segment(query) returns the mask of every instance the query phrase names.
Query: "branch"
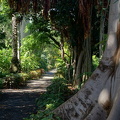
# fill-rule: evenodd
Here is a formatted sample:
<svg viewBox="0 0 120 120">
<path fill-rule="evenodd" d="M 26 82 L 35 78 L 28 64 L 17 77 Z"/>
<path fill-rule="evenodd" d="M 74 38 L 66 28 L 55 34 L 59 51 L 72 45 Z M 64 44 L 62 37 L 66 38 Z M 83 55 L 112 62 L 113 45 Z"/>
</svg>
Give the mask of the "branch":
<svg viewBox="0 0 120 120">
<path fill-rule="evenodd" d="M 47 33 L 48 36 L 58 47 L 60 50 L 60 44 L 55 38 L 48 34 Z"/>
</svg>

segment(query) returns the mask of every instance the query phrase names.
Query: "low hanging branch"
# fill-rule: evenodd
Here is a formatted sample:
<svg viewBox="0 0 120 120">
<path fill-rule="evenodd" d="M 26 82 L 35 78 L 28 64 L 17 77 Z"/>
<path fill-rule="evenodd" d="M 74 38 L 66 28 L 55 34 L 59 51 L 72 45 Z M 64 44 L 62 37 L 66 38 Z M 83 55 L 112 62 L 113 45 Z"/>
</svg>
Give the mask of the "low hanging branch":
<svg viewBox="0 0 120 120">
<path fill-rule="evenodd" d="M 48 36 L 58 47 L 60 50 L 60 44 L 55 38 L 48 34 L 47 33 Z"/>
</svg>

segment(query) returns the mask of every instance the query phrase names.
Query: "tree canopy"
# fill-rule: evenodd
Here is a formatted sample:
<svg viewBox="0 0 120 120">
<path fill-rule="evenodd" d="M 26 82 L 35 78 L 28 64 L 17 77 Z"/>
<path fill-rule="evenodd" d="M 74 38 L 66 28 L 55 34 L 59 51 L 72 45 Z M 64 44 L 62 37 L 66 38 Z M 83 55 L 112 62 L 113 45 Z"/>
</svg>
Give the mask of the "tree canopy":
<svg viewBox="0 0 120 120">
<path fill-rule="evenodd" d="M 58 82 L 53 81 L 53 88 L 57 89 L 55 86 L 61 85 L 59 89 L 63 88 L 68 87 L 67 92 L 69 95 L 69 90 L 80 89 L 76 95 L 56 109 L 54 113 L 64 119 L 70 119 L 74 118 L 78 119 L 89 118 L 89 116 L 94 118 L 91 113 L 96 112 L 102 114 L 101 111 L 105 111 L 106 116 L 106 110 L 99 102 L 99 98 L 101 101 L 101 93 L 104 97 L 104 89 L 111 84 L 114 85 L 111 81 L 109 84 L 109 79 L 113 79 L 119 67 L 119 30 L 114 32 L 112 35 L 108 32 L 113 30 L 119 28 L 119 24 L 113 25 L 113 21 L 117 21 L 118 7 L 118 1 L 114 0 L 90 0 L 92 1 L 86 0 L 34 0 L 9 0 L 7 1 L 1 1 L 2 5 L 0 8 L 1 11 L 0 16 L 0 27 L 1 25 L 0 34 L 0 71 L 8 75 L 12 79 L 13 75 L 18 75 L 24 72 L 31 78 L 41 75 L 40 73 L 43 69 L 47 71 L 52 68 L 57 68 L 56 81 Z M 55 92 L 60 98 L 53 100 L 54 95 L 50 102 L 52 102 L 52 109 L 56 107 L 60 99 L 61 103 L 69 97 L 64 96 L 63 92 L 57 93 Z M 42 98 L 51 97 L 47 94 L 53 95 L 54 91 L 50 91 L 48 87 L 48 93 Z M 116 5 L 116 14 L 112 16 L 111 11 Z M 46 100 L 44 107 L 45 109 L 51 104 L 47 101 Z M 61 102 L 61 94 L 66 98 Z M 83 115 L 81 111 L 88 112 L 87 114 Z M 3 62 L 6 63 L 4 68 Z M 110 20 L 112 26 L 110 28 Z M 10 34 L 12 30 L 12 36 Z M 116 37 L 118 41 L 116 43 Z M 111 44 L 111 43 L 113 43 L 113 48 Z M 7 54 L 7 57 L 3 56 Z M 110 97 L 109 101 L 112 101 Z M 79 112 L 77 109 L 80 108 Z M 72 113 L 74 110 L 75 114 Z M 118 42 L 118 45 L 115 44 Z M 50 90 L 52 89 L 50 86 Z M 49 103 L 48 106 L 46 104 Z M 113 38 L 112 40 L 111 35 Z M 40 104 L 41 107 L 41 101 Z"/>
</svg>

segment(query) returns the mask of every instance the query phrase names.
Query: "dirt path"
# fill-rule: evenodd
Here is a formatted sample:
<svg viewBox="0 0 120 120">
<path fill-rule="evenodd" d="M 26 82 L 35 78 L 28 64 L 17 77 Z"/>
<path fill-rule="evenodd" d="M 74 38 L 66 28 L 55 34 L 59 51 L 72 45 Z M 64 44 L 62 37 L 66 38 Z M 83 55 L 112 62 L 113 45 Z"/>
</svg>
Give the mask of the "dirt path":
<svg viewBox="0 0 120 120">
<path fill-rule="evenodd" d="M 27 86 L 21 89 L 3 89 L 2 92 L 2 96 L 0 98 L 0 120 L 22 120 L 23 118 L 30 117 L 28 116 L 32 113 L 36 113 L 36 108 L 37 110 L 35 103 L 36 98 L 40 97 L 41 92 L 42 92 L 46 91 L 46 87 L 50 85 L 51 81 L 51 79 L 53 79 L 54 74 L 56 71 L 57 70 L 52 70 L 43 75 L 43 77 L 38 80 L 32 80 L 28 81 Z"/>
</svg>

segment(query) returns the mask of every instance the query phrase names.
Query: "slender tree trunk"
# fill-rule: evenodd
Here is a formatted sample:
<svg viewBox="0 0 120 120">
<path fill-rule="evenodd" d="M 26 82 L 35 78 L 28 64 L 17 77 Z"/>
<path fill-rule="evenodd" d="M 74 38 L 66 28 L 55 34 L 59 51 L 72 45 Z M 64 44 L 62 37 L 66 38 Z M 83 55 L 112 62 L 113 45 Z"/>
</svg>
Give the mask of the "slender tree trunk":
<svg viewBox="0 0 120 120">
<path fill-rule="evenodd" d="M 113 68 L 113 62 L 114 64 L 113 57 L 114 56 L 116 49 L 117 51 L 117 40 L 116 38 L 117 24 L 119 20 L 119 2 L 120 0 L 116 1 L 117 0 L 111 0 L 109 15 L 108 35 L 108 39 L 107 43 L 106 48 L 101 61 L 97 69 L 95 70 L 90 78 L 85 84 L 80 91 L 71 98 L 64 103 L 56 109 L 53 111 L 56 116 L 60 116 L 62 119 L 63 120 L 105 120 L 108 115 L 108 119 L 106 120 L 119 120 L 119 115 L 120 111 L 119 102 L 120 93 L 119 89 L 119 75 L 120 67 L 119 65 L 116 71 L 115 77 L 111 77 L 110 74 Z M 108 111 L 110 111 L 110 115 L 109 113 Z"/>
<path fill-rule="evenodd" d="M 104 40 L 104 19 L 106 18 L 103 18 L 103 14 L 101 14 L 100 25 L 100 38 L 99 43 L 100 41 L 99 50 L 99 56 L 100 58 L 103 54 L 103 51 L 102 46 L 104 46 L 100 43 Z"/>
<path fill-rule="evenodd" d="M 72 57 L 73 59 L 72 63 L 73 69 L 73 80 L 75 78 L 76 70 L 76 64 L 77 56 L 76 49 L 77 49 L 75 45 L 73 48 L 73 53 Z"/>
<path fill-rule="evenodd" d="M 18 49 L 17 47 L 18 51 L 18 59 L 20 62 L 20 53 L 21 41 L 20 29 L 20 25 L 21 25 L 19 21 L 17 27 L 18 39 L 18 44 L 17 45 Z"/>
<path fill-rule="evenodd" d="M 80 75 L 82 74 L 81 68 L 82 70 L 82 63 L 84 62 L 82 62 L 84 54 L 84 50 L 83 52 L 82 50 L 79 56 L 77 65 L 76 70 L 75 79 L 75 83 L 74 83 L 77 89 L 80 84 L 81 84 L 82 80 Z"/>
<path fill-rule="evenodd" d="M 60 45 L 61 53 L 61 57 L 64 62 L 65 62 L 67 70 L 67 73 L 66 74 L 68 78 L 67 78 L 70 83 L 72 79 L 71 76 L 71 56 L 67 56 L 70 57 L 67 59 L 69 59 L 68 61 L 65 57 L 64 44 L 64 39 L 62 34 L 61 37 Z"/>
<path fill-rule="evenodd" d="M 64 53 L 65 55 L 64 50 L 64 44 L 63 35 L 61 35 L 60 47 L 61 49 L 61 57 L 64 61 L 65 60 Z"/>
<path fill-rule="evenodd" d="M 13 32 L 12 38 L 13 36 L 12 40 L 13 54 L 13 56 L 11 62 L 10 72 L 14 73 L 22 71 L 21 70 L 20 63 L 18 57 L 18 42 L 17 29 L 17 22 L 16 17 L 13 13 L 12 22 L 12 34 Z"/>
</svg>

